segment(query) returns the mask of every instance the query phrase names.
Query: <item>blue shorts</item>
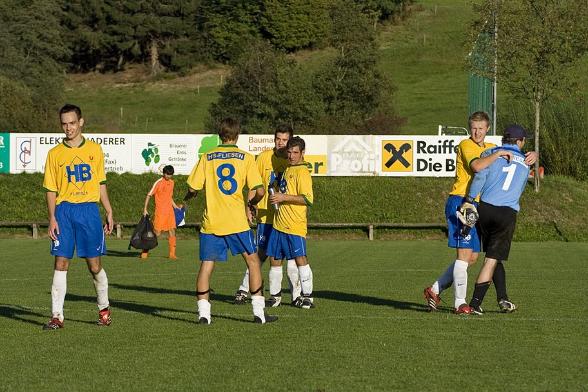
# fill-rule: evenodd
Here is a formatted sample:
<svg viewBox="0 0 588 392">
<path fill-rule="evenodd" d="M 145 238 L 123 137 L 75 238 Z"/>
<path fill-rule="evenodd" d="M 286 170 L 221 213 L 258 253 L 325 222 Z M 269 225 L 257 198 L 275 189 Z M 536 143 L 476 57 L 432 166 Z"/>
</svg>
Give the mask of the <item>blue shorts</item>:
<svg viewBox="0 0 588 392">
<path fill-rule="evenodd" d="M 299 256 L 306 256 L 306 240 L 304 237 L 291 234 L 284 233 L 275 229 L 274 229 L 270 237 L 267 249 L 267 255 L 273 257 L 277 260 L 288 259 L 293 259 Z"/>
<path fill-rule="evenodd" d="M 456 195 L 450 195 L 445 206 L 445 213 L 448 226 L 448 246 L 452 248 L 471 249 L 475 252 L 480 252 L 481 249 L 480 244 L 480 239 L 477 230 L 475 226 L 471 229 L 469 235 L 465 237 L 460 236 L 460 231 L 463 225 L 457 216 L 457 212 L 462 203 L 466 200 L 464 197 Z M 477 202 L 473 204 L 477 206 Z"/>
<path fill-rule="evenodd" d="M 256 252 L 253 233 L 251 229 L 243 232 L 221 236 L 219 236 L 212 234 L 200 233 L 199 237 L 200 251 L 200 261 L 227 261 L 227 249 L 231 250 L 232 255 L 242 254 L 243 253 L 252 254 Z"/>
<path fill-rule="evenodd" d="M 98 206 L 97 204 L 92 202 L 84 203 L 75 203 L 63 202 L 56 206 L 55 215 L 59 228 L 59 233 L 56 241 L 51 240 L 51 254 L 55 256 L 64 257 L 72 260 L 75 249 L 79 258 L 92 258 L 101 256 L 106 254 L 105 236 Z"/>
<path fill-rule="evenodd" d="M 257 223 L 256 238 L 257 244 L 257 248 L 265 251 L 267 248 L 270 236 L 273 231 L 273 225 L 271 224 Z"/>
</svg>

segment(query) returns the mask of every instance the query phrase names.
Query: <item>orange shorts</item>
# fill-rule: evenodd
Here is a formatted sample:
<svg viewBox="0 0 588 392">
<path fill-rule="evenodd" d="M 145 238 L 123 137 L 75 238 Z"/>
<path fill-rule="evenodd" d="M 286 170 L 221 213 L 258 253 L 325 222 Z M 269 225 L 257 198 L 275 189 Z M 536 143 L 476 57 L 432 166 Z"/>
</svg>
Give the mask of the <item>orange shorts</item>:
<svg viewBox="0 0 588 392">
<path fill-rule="evenodd" d="M 163 212 L 159 211 L 155 211 L 154 219 L 153 222 L 153 226 L 156 231 L 168 231 L 176 228 L 175 216 L 172 210 L 167 211 Z"/>
</svg>

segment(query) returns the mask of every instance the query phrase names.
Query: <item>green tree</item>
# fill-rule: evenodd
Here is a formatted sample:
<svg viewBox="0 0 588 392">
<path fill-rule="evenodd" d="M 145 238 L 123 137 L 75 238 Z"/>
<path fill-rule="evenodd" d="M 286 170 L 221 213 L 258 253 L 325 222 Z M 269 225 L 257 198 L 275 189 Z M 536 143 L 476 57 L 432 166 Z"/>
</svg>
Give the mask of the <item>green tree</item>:
<svg viewBox="0 0 588 392">
<path fill-rule="evenodd" d="M 269 43 L 262 41 L 256 41 L 251 43 L 236 61 L 233 73 L 221 89 L 219 101 L 209 108 L 210 117 L 207 128 L 212 131 L 224 117 L 232 117 L 240 120 L 245 132 L 254 133 L 269 133 L 277 123 L 287 122 L 297 129 L 309 126 L 320 111 L 320 103 L 315 96 L 310 84 L 310 80 L 294 61 L 287 58 L 284 54 L 273 49 Z"/>
<path fill-rule="evenodd" d="M 55 125 L 55 109 L 62 103 L 63 89 L 63 67 L 61 62 L 68 54 L 62 35 L 63 31 L 60 22 L 60 6 L 56 0 L 30 0 L 26 1 L 6 0 L 0 3 L 0 75 L 3 79 L 0 85 L 3 104 L 7 105 L 3 110 L 10 108 L 14 115 L 3 118 L 3 127 L 19 131 L 42 131 Z M 19 117 L 28 117 L 28 120 L 18 120 Z M 23 106 L 16 106 L 16 102 L 20 102 Z M 14 103 L 7 102 L 13 98 Z"/>
<path fill-rule="evenodd" d="M 312 47 L 316 46 L 327 39 L 330 28 L 330 20 L 328 6 L 330 0 L 263 0 L 263 11 L 261 19 L 261 27 L 264 33 L 269 39 L 275 47 L 289 51 Z"/>
<path fill-rule="evenodd" d="M 331 12 L 332 22 L 331 44 L 336 50 L 336 56 L 325 64 L 317 74 L 315 80 L 315 87 L 323 102 L 325 110 L 322 127 L 358 132 L 374 133 L 383 133 L 394 132 L 401 123 L 400 119 L 396 116 L 392 104 L 393 87 L 390 82 L 378 67 L 378 50 L 375 31 L 370 25 L 369 16 L 362 12 L 361 8 L 352 1 L 342 0 L 336 2 Z"/>
<path fill-rule="evenodd" d="M 260 37 L 259 26 L 259 19 L 261 11 L 261 0 L 208 0 L 201 5 L 199 13 L 200 14 L 198 25 L 215 59 L 222 61 L 229 61 L 238 57 L 249 42 Z"/>
<path fill-rule="evenodd" d="M 497 64 L 497 79 L 499 83 L 504 84 L 515 97 L 531 100 L 534 110 L 535 151 L 540 152 L 540 132 L 543 128 L 541 120 L 542 108 L 546 100 L 559 94 L 565 95 L 574 90 L 574 75 L 570 71 L 588 50 L 588 0 L 545 0 L 541 1 L 527 0 L 487 0 L 475 8 L 479 17 L 472 26 L 472 32 L 475 37 L 480 33 L 480 25 L 487 34 L 493 34 L 496 26 L 498 33 L 485 49 L 484 53 L 490 59 L 485 62 L 492 64 L 496 54 Z M 535 191 L 540 191 L 539 176 L 535 175 Z M 472 63 L 473 70 L 484 75 L 485 69 L 476 69 L 476 64 Z M 538 173 L 539 160 L 534 167 Z"/>
</svg>

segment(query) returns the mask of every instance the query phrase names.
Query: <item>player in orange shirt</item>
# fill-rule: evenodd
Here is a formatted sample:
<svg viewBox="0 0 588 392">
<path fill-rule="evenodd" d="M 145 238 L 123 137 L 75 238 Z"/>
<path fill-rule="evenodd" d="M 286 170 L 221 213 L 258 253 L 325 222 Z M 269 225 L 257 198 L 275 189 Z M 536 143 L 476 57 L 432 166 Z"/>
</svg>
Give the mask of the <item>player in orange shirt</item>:
<svg viewBox="0 0 588 392">
<path fill-rule="evenodd" d="M 174 166 L 168 165 L 163 168 L 163 176 L 154 183 L 145 200 L 143 214 L 147 216 L 149 202 L 152 196 L 155 198 L 155 210 L 153 224 L 155 234 L 159 237 L 162 232 L 168 232 L 169 254 L 169 259 L 176 260 L 176 236 L 175 234 L 176 224 L 174 212 L 174 208 L 180 208 L 173 200 L 174 182 L 172 179 L 174 172 Z M 145 260 L 148 256 L 148 250 L 143 250 L 140 257 Z"/>
</svg>

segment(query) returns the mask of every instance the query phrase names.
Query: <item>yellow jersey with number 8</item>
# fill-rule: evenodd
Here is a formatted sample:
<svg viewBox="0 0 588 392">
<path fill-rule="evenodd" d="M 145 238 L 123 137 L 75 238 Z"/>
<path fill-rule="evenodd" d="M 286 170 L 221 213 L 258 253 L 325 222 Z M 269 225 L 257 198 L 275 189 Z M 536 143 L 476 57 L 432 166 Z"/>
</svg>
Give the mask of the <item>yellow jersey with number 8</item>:
<svg viewBox="0 0 588 392">
<path fill-rule="evenodd" d="M 192 171 L 187 180 L 188 186 L 197 191 L 205 189 L 206 205 L 203 216 L 201 232 L 207 234 L 228 235 L 250 230 L 245 209 L 246 207 L 243 194 L 243 188 L 254 189 L 262 186 L 262 181 L 256 166 L 254 156 L 241 150 L 235 145 L 219 145 L 214 149 L 202 155 L 199 161 Z"/>
</svg>

